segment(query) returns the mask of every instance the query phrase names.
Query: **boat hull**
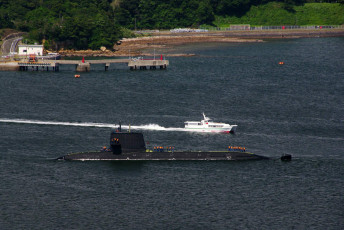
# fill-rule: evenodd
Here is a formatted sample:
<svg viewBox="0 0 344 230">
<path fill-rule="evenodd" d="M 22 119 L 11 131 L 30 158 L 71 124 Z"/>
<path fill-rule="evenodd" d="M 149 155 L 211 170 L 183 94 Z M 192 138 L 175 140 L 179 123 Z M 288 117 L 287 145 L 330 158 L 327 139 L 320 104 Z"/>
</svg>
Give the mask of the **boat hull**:
<svg viewBox="0 0 344 230">
<path fill-rule="evenodd" d="M 234 125 L 228 128 L 216 128 L 218 129 L 203 127 L 185 127 L 185 130 L 192 132 L 197 132 L 214 133 L 235 133 L 237 125 Z"/>
<path fill-rule="evenodd" d="M 204 119 L 199 122 L 197 121 L 188 121 L 184 122 L 185 126 L 185 130 L 189 131 L 198 132 L 204 132 L 223 133 L 233 133 L 236 131 L 237 125 L 232 125 L 224 123 L 213 122 L 210 118 L 206 117 L 204 113 L 203 114 Z"/>
</svg>

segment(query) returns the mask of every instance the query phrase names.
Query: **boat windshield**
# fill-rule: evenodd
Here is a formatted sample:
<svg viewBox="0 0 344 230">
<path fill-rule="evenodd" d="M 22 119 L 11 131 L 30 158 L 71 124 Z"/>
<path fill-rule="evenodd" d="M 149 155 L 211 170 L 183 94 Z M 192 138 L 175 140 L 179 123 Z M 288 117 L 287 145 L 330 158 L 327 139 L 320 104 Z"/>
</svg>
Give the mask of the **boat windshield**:
<svg viewBox="0 0 344 230">
<path fill-rule="evenodd" d="M 185 125 L 192 125 L 190 126 L 195 125 L 201 125 L 201 123 L 199 122 L 185 122 Z"/>
</svg>

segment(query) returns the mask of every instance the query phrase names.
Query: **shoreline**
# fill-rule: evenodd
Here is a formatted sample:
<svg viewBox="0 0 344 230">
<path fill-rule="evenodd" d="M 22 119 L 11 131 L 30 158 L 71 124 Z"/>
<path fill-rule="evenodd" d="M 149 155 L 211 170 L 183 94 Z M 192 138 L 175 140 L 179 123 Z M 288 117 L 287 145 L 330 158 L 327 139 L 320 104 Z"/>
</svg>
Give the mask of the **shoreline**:
<svg viewBox="0 0 344 230">
<path fill-rule="evenodd" d="M 145 56 L 152 56 L 153 54 L 148 50 L 157 49 L 163 52 L 165 56 L 194 56 L 194 54 L 187 54 L 183 53 L 177 54 L 167 52 L 174 47 L 185 44 L 200 43 L 250 43 L 263 42 L 267 39 L 287 39 L 308 38 L 331 37 L 344 37 L 344 29 L 323 29 L 301 30 L 296 30 L 250 31 L 216 31 L 196 33 L 196 32 L 177 33 L 165 32 L 152 33 L 145 36 L 134 38 L 124 38 L 112 47 L 114 51 L 106 50 L 81 50 L 77 51 L 73 50 L 63 50 L 57 51 L 64 57 L 82 56 L 97 57 L 112 57 Z"/>
</svg>

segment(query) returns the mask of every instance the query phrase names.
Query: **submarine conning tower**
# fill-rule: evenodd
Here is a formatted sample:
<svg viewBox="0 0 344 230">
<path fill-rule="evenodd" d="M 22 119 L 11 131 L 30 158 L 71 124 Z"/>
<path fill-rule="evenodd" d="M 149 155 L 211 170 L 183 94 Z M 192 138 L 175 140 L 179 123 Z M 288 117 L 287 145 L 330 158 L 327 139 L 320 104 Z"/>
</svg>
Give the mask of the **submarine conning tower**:
<svg viewBox="0 0 344 230">
<path fill-rule="evenodd" d="M 110 143 L 111 149 L 114 154 L 119 154 L 129 152 L 133 153 L 136 152 L 141 152 L 141 153 L 146 151 L 146 148 L 144 138 L 142 133 L 124 132 L 123 133 L 120 129 L 115 131 L 111 132 L 110 139 Z"/>
</svg>

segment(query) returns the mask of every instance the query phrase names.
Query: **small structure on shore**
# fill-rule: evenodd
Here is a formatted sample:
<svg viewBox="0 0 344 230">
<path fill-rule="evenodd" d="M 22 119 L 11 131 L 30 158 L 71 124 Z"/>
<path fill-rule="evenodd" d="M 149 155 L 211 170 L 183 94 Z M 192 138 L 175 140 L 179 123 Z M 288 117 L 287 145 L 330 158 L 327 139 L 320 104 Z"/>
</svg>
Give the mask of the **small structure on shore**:
<svg viewBox="0 0 344 230">
<path fill-rule="evenodd" d="M 21 45 L 18 45 L 18 55 L 34 55 L 39 56 L 43 55 L 43 51 L 44 51 L 43 45 L 32 45 L 25 44 Z"/>
</svg>

